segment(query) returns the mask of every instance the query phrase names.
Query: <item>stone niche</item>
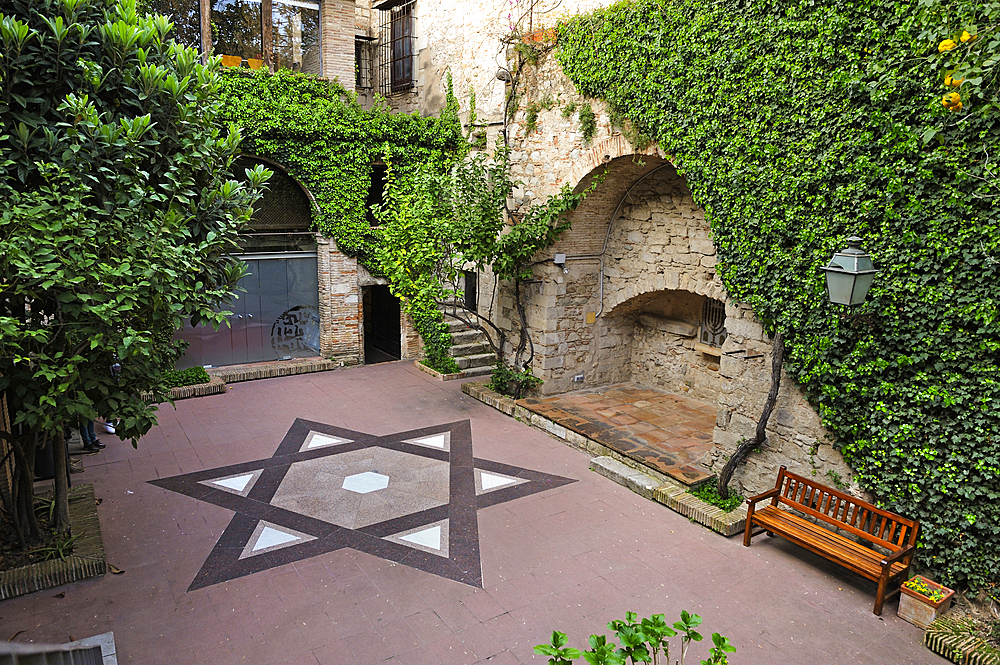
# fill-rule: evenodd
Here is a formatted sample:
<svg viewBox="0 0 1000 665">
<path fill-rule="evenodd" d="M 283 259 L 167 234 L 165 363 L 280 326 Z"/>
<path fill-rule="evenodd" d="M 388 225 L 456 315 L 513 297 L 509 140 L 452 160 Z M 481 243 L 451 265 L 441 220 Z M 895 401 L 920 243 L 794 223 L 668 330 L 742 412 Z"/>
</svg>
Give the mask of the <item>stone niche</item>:
<svg viewBox="0 0 1000 665">
<path fill-rule="evenodd" d="M 685 291 L 664 291 L 643 296 L 645 301 L 636 317 L 631 349 L 631 377 L 633 381 L 679 393 L 686 393 L 698 399 L 715 401 L 719 388 L 719 355 L 706 353 L 707 347 L 699 343 L 701 314 L 706 297 Z"/>
</svg>

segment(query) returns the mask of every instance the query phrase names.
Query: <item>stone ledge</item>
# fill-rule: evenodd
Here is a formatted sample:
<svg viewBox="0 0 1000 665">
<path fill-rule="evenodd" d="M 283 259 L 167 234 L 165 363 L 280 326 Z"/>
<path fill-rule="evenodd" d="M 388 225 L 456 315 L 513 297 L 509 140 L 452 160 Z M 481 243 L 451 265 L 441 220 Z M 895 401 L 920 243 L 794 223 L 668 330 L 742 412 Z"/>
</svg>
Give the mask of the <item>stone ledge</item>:
<svg viewBox="0 0 1000 665">
<path fill-rule="evenodd" d="M 73 553 L 65 558 L 46 561 L 6 571 L 0 572 L 0 601 L 105 574 L 107 568 L 93 485 L 84 485 L 69 489 L 69 510 L 71 534 L 79 536 L 74 543 Z"/>
<path fill-rule="evenodd" d="M 422 360 L 418 360 L 413 364 L 420 370 L 433 376 L 441 381 L 446 381 L 460 379 L 464 377 L 466 373 L 462 372 L 443 374 L 423 364 Z"/>
<path fill-rule="evenodd" d="M 728 514 L 717 507 L 707 503 L 687 492 L 685 487 L 675 482 L 661 482 L 646 473 L 632 468 L 610 457 L 598 457 L 591 460 L 591 469 L 646 498 L 660 503 L 692 520 L 728 537 L 743 532 L 746 518 L 746 506 L 741 506 Z"/>
<path fill-rule="evenodd" d="M 211 377 L 220 379 L 226 383 L 232 383 L 267 378 L 272 378 L 338 369 L 344 366 L 342 362 L 316 357 L 290 360 L 218 367 L 207 370 Z"/>
<path fill-rule="evenodd" d="M 648 467 L 638 468 L 638 463 L 602 444 L 563 427 L 515 403 L 513 399 L 488 390 L 486 382 L 467 382 L 462 385 L 462 391 L 470 396 L 511 416 L 561 439 L 570 445 L 594 456 L 591 462 L 591 469 L 609 478 L 648 499 L 656 501 L 725 536 L 730 536 L 744 531 L 746 518 L 746 505 L 741 505 L 728 514 L 686 492 L 686 487 L 668 476 Z"/>
<path fill-rule="evenodd" d="M 969 618 L 963 615 L 960 610 L 953 609 L 930 624 L 924 634 L 923 643 L 933 652 L 959 665 L 1000 665 L 1000 650 L 995 649 L 976 635 L 975 627 Z"/>
</svg>

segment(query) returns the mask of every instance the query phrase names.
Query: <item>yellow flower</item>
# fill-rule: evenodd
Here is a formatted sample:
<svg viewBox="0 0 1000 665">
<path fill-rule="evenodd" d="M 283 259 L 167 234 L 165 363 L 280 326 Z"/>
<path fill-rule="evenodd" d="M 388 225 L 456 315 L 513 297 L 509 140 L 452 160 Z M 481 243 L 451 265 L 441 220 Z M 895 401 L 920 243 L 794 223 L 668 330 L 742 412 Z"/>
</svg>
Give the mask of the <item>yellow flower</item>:
<svg viewBox="0 0 1000 665">
<path fill-rule="evenodd" d="M 940 43 L 938 48 L 939 52 L 944 52 L 949 51 L 957 47 L 958 45 L 954 40 L 950 39 L 945 39 Z"/>
<path fill-rule="evenodd" d="M 961 97 L 959 93 L 955 92 L 951 92 L 943 96 L 941 101 L 942 105 L 949 109 L 953 109 L 957 105 L 961 105 Z"/>
<path fill-rule="evenodd" d="M 958 79 L 952 78 L 952 79 L 949 85 L 956 88 L 960 87 L 964 81 L 964 79 Z"/>
<path fill-rule="evenodd" d="M 960 38 L 961 42 L 965 43 L 976 39 L 977 35 L 972 35 L 967 31 L 963 31 L 963 32 Z"/>
</svg>

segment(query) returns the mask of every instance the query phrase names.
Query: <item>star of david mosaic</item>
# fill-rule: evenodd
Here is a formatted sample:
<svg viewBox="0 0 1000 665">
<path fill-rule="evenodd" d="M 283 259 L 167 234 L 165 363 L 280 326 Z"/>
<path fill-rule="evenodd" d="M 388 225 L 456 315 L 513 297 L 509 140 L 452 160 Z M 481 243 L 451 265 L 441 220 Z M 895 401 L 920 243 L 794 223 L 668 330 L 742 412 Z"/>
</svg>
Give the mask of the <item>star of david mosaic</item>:
<svg viewBox="0 0 1000 665">
<path fill-rule="evenodd" d="M 344 548 L 350 548 L 476 587 L 482 587 L 477 510 L 575 482 L 571 479 L 472 457 L 471 425 L 468 420 L 380 437 L 297 418 L 270 458 L 151 481 L 154 485 L 232 510 L 236 513 L 188 589 L 190 591 Z"/>
</svg>

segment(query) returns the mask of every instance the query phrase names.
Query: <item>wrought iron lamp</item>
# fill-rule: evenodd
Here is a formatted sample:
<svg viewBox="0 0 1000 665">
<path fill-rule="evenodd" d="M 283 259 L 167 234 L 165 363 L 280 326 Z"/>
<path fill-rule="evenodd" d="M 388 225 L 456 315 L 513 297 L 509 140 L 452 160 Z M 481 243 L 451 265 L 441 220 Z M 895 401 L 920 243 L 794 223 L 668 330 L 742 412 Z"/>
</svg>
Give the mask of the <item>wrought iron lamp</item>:
<svg viewBox="0 0 1000 665">
<path fill-rule="evenodd" d="M 828 298 L 831 303 L 852 306 L 860 305 L 864 300 L 877 272 L 869 254 L 860 248 L 861 238 L 854 236 L 847 239 L 848 247 L 834 254 L 829 265 L 820 268 L 826 273 L 826 282 Z"/>
</svg>

